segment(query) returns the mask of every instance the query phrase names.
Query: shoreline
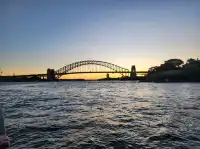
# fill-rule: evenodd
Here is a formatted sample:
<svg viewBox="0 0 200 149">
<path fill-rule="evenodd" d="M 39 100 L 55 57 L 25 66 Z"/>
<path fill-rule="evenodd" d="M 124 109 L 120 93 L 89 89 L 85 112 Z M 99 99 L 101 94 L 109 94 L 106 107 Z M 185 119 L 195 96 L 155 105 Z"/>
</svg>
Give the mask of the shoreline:
<svg viewBox="0 0 200 149">
<path fill-rule="evenodd" d="M 10 83 L 14 82 L 19 83 L 17 82 L 21 83 L 19 82 L 24 83 L 35 83 L 50 82 L 111 82 L 115 81 L 120 82 L 130 82 L 145 83 L 200 83 L 200 81 L 148 81 L 144 80 L 146 81 L 142 80 L 129 80 L 112 79 L 108 80 L 56 80 L 52 81 L 44 80 L 19 80 L 15 81 L 17 80 L 13 81 L 15 80 L 2 80 L 1 79 L 0 84 L 3 83 Z"/>
</svg>

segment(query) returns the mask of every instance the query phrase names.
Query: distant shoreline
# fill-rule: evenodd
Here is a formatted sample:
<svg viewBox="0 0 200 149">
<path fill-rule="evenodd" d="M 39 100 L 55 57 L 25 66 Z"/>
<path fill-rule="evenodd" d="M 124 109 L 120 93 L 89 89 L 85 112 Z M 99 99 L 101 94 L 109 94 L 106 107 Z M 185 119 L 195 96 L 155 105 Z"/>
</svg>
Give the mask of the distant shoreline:
<svg viewBox="0 0 200 149">
<path fill-rule="evenodd" d="M 130 82 L 134 82 L 141 83 L 139 82 L 143 83 L 142 82 L 146 83 L 144 82 L 149 83 L 200 83 L 200 81 L 179 81 L 181 80 L 173 81 L 175 80 L 171 81 L 155 81 L 139 80 L 131 80 L 115 79 L 100 79 L 94 80 L 78 79 L 69 79 L 65 80 L 57 80 L 53 81 L 43 80 L 17 80 L 18 81 L 14 80 L 16 81 L 10 80 L 0 80 L 0 86 L 2 82 L 3 83 L 14 83 L 12 82 L 21 83 L 35 83 L 50 82 L 89 82 L 87 81 L 92 82 L 112 82 L 110 81 L 124 82 L 128 81 Z"/>
</svg>

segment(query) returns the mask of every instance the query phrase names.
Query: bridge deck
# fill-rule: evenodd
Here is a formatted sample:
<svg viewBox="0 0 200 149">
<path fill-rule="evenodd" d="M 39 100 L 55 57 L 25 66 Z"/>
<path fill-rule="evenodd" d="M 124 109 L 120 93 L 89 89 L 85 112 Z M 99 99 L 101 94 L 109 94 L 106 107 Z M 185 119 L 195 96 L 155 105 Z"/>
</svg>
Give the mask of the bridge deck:
<svg viewBox="0 0 200 149">
<path fill-rule="evenodd" d="M 93 71 L 89 72 L 74 72 L 64 73 L 60 73 L 56 75 L 63 75 L 72 74 L 76 74 L 89 73 L 118 73 L 122 74 L 131 73 L 130 71 L 128 72 L 119 72 L 105 71 L 91 72 Z M 145 73 L 147 73 L 147 71 L 137 71 L 136 74 Z"/>
<path fill-rule="evenodd" d="M 63 75 L 76 74 L 91 73 L 118 73 L 122 74 L 131 73 L 130 71 L 126 72 L 119 72 L 105 71 L 91 72 L 93 71 L 89 72 L 75 72 L 61 73 L 55 75 Z M 0 76 L 1 77 L 36 77 L 34 76 L 44 77 L 48 75 L 46 74 L 29 74 L 25 75 L 21 75 L 9 76 Z M 146 71 L 136 71 L 136 74 L 145 74 L 148 72 Z"/>
</svg>

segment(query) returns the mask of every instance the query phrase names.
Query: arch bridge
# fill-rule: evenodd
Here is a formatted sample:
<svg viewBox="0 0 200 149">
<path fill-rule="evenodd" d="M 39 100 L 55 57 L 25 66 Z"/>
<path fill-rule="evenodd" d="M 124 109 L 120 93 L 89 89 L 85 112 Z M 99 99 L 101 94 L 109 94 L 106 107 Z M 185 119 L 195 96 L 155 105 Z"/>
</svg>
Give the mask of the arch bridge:
<svg viewBox="0 0 200 149">
<path fill-rule="evenodd" d="M 85 61 L 80 61 L 72 63 L 61 68 L 57 70 L 52 69 L 48 69 L 47 72 L 47 80 L 52 80 L 59 79 L 62 75 L 71 74 L 89 73 L 118 73 L 123 75 L 124 74 L 130 74 L 130 78 L 132 78 L 136 77 L 136 74 L 144 74 L 147 72 L 136 72 L 136 69 L 134 64 L 131 68 L 131 71 L 128 69 L 111 63 L 103 61 L 91 60 L 87 60 Z M 90 66 L 88 65 L 92 65 L 96 67 L 91 70 L 90 70 L 86 67 L 86 69 L 81 69 L 81 67 L 85 66 Z M 99 69 L 98 65 L 99 66 L 100 66 L 104 68 L 105 69 Z"/>
</svg>

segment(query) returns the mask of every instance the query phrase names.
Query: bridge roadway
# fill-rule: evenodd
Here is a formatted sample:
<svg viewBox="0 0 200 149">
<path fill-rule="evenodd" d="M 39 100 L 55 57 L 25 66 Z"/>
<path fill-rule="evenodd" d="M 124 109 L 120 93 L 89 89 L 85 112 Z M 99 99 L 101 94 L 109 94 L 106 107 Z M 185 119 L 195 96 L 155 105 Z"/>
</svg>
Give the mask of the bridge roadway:
<svg viewBox="0 0 200 149">
<path fill-rule="evenodd" d="M 116 72 L 112 71 L 114 72 L 110 71 L 96 71 L 98 72 L 92 71 L 94 72 L 90 71 L 92 72 L 88 71 L 86 72 L 82 71 L 84 72 L 74 72 L 60 73 L 55 75 L 62 75 L 77 74 L 82 74 L 86 73 L 84 74 L 89 73 L 116 73 L 125 74 L 130 73 L 128 74 L 132 73 L 130 71 L 124 72 L 125 71 L 121 72 Z M 34 77 L 38 76 L 39 77 L 44 77 L 48 75 L 46 74 L 28 74 L 26 75 L 22 75 L 8 76 L 0 76 L 3 77 Z M 136 71 L 136 74 L 147 74 L 147 71 Z"/>
</svg>

